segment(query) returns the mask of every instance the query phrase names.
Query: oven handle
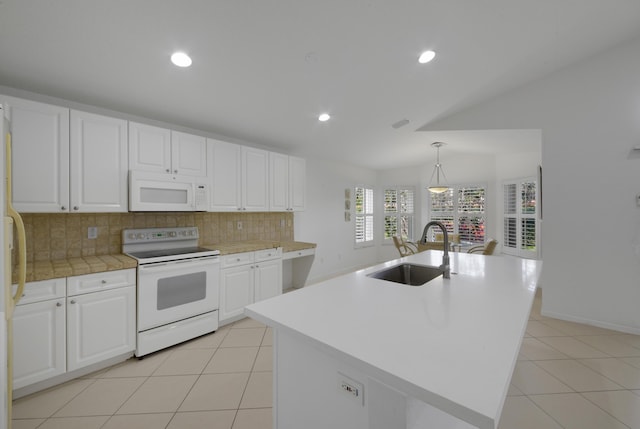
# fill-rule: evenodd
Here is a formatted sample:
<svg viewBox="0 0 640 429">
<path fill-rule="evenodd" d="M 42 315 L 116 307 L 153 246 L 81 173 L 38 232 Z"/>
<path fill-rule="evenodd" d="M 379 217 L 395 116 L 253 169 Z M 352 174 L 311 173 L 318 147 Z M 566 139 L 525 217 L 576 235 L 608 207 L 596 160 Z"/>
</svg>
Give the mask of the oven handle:
<svg viewBox="0 0 640 429">
<path fill-rule="evenodd" d="M 190 259 L 174 261 L 155 263 L 143 265 L 139 265 L 138 268 L 139 272 L 160 271 L 169 270 L 188 265 L 193 268 L 210 265 L 219 264 L 219 256 L 211 256 L 209 257 L 205 257 L 194 259 Z"/>
</svg>

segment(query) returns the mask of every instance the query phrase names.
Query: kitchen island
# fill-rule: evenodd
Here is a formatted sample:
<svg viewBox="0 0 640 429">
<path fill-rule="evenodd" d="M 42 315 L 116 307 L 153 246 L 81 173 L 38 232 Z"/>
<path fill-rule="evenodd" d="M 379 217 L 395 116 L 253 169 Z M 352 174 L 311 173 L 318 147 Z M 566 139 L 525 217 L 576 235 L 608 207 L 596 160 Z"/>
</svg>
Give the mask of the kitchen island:
<svg viewBox="0 0 640 429">
<path fill-rule="evenodd" d="M 541 269 L 542 262 L 515 258 L 451 253 L 451 279 L 438 277 L 422 286 L 410 286 L 369 277 L 371 273 L 405 262 L 436 266 L 442 262 L 442 251 L 428 251 L 351 273 L 246 307 L 245 314 L 274 328 L 274 429 L 311 428 L 368 428 L 372 429 L 423 428 L 495 428 L 498 423 L 529 315 Z"/>
</svg>

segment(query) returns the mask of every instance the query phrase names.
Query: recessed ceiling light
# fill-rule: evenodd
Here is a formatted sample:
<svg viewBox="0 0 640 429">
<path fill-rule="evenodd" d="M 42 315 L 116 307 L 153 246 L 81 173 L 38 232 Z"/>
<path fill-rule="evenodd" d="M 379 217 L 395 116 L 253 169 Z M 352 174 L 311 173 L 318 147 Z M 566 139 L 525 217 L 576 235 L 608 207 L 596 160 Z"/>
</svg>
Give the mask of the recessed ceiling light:
<svg viewBox="0 0 640 429">
<path fill-rule="evenodd" d="M 176 52 L 171 55 L 171 60 L 174 65 L 181 67 L 187 67 L 191 66 L 192 62 L 191 58 L 185 53 L 183 52 Z"/>
<path fill-rule="evenodd" d="M 327 113 L 323 113 L 319 115 L 318 118 L 319 121 L 324 122 L 328 121 L 330 119 L 330 115 Z"/>
<path fill-rule="evenodd" d="M 435 56 L 435 52 L 431 50 L 426 50 L 428 51 L 425 51 L 419 56 L 418 61 L 419 63 L 424 64 L 429 62 L 433 60 Z"/>
</svg>

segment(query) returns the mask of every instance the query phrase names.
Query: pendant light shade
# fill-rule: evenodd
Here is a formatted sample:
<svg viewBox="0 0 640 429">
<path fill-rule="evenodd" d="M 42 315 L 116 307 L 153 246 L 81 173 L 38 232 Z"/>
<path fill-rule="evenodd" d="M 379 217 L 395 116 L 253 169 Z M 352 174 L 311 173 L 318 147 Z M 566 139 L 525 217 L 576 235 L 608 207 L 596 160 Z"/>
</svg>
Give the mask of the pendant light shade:
<svg viewBox="0 0 640 429">
<path fill-rule="evenodd" d="M 430 145 L 437 149 L 437 161 L 434 168 L 430 181 L 430 185 L 427 189 L 433 193 L 442 193 L 448 190 L 449 188 L 446 184 L 446 177 L 443 170 L 439 160 L 439 153 L 440 147 L 446 144 L 442 142 L 435 142 Z M 440 178 L 441 174 L 443 179 L 443 183 L 441 185 Z M 434 175 L 436 179 L 434 183 L 434 181 Z"/>
</svg>

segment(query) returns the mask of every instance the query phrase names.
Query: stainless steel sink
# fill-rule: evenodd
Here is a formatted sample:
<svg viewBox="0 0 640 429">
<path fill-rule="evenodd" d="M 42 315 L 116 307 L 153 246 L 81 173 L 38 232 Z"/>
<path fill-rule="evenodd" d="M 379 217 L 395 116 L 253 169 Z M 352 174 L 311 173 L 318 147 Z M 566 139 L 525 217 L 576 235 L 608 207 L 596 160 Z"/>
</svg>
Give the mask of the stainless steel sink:
<svg viewBox="0 0 640 429">
<path fill-rule="evenodd" d="M 366 275 L 370 277 L 380 279 L 412 286 L 420 286 L 430 281 L 443 274 L 444 270 L 438 267 L 421 265 L 407 263 L 404 263 Z"/>
</svg>

